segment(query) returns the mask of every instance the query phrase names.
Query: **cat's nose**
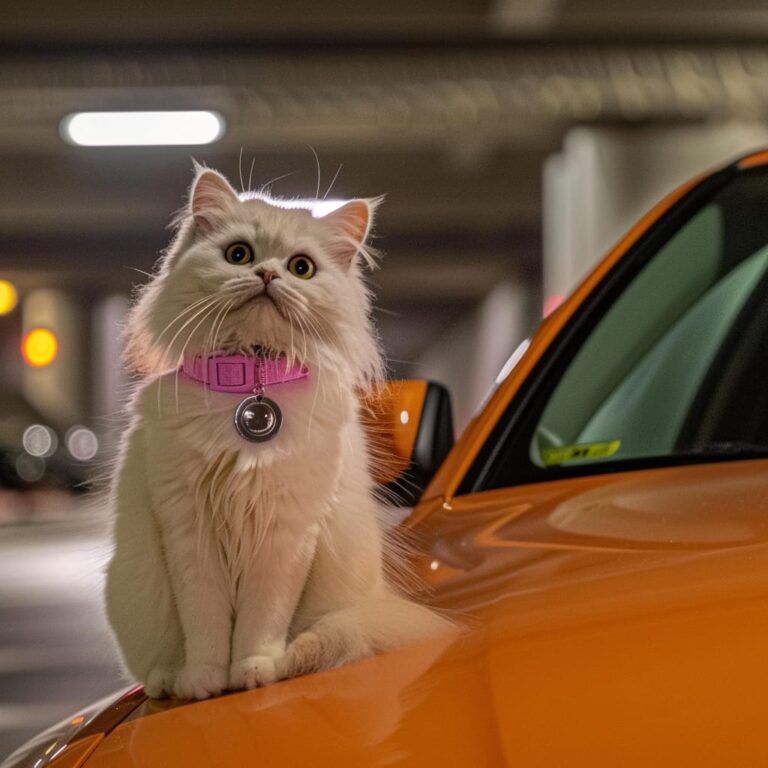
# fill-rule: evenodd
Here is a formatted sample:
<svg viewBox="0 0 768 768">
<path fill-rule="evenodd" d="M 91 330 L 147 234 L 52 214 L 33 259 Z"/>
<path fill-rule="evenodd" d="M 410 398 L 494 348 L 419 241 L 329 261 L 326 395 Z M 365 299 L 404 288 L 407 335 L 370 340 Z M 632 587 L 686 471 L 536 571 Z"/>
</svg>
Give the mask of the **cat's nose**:
<svg viewBox="0 0 768 768">
<path fill-rule="evenodd" d="M 275 271 L 266 270 L 256 270 L 256 274 L 261 277 L 266 287 L 272 280 L 279 277 Z"/>
</svg>

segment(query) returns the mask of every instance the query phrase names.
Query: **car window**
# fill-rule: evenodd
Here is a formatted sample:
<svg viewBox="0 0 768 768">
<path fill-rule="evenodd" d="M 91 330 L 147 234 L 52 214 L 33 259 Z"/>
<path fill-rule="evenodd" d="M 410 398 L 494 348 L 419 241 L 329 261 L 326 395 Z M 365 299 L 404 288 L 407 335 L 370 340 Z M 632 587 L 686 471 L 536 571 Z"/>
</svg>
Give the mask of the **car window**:
<svg viewBox="0 0 768 768">
<path fill-rule="evenodd" d="M 722 268 L 723 248 L 719 209 L 712 207 L 705 210 L 663 250 L 616 303 L 584 345 L 547 404 L 531 444 L 531 460 L 541 465 L 582 461 L 561 447 L 609 444 L 599 461 L 673 452 L 681 427 L 714 357 L 742 307 L 765 272 L 768 250 L 762 249 L 727 272 Z"/>
<path fill-rule="evenodd" d="M 768 455 L 768 387 L 763 373 L 768 347 L 768 177 L 763 173 L 740 176 L 690 215 L 652 254 L 643 254 L 642 265 L 592 324 L 591 329 L 563 353 L 558 373 L 542 383 L 515 430 L 507 433 L 483 477 L 483 489 L 594 470 L 626 467 L 633 462 L 692 461 L 739 455 Z"/>
</svg>

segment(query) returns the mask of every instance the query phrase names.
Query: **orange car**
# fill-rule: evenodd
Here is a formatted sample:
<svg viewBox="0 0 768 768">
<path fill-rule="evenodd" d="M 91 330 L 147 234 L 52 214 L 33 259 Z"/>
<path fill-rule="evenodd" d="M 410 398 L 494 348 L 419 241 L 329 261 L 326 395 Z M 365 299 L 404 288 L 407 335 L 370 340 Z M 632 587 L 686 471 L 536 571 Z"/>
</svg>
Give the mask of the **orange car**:
<svg viewBox="0 0 768 768">
<path fill-rule="evenodd" d="M 412 476 L 429 483 L 405 525 L 417 545 L 416 568 L 432 588 L 426 599 L 460 617 L 469 631 L 319 674 L 197 703 L 147 700 L 139 687 L 50 731 L 12 756 L 4 766 L 119 768 L 143 766 L 529 766 L 768 765 L 768 309 L 768 154 L 762 152 L 698 179 L 669 196 L 643 219 L 543 326 L 439 467 L 449 416 L 438 387 L 407 383 L 380 398 L 377 418 L 391 424 L 391 452 L 399 457 Z"/>
</svg>

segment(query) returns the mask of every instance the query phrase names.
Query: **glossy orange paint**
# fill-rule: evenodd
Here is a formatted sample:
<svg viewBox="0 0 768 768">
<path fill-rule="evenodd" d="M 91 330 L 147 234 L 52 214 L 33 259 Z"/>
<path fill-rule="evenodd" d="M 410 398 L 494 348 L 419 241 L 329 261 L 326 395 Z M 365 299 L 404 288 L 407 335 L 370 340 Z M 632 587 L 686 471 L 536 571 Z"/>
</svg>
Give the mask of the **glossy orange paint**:
<svg viewBox="0 0 768 768">
<path fill-rule="evenodd" d="M 362 417 L 370 443 L 374 465 L 375 481 L 384 485 L 396 481 L 410 465 L 413 455 L 420 421 L 428 386 L 426 380 L 393 380 L 369 392 L 363 399 Z"/>
<path fill-rule="evenodd" d="M 78 740 L 69 745 L 51 764 L 57 768 L 81 768 L 96 748 L 103 738 L 103 734 L 96 734 Z"/>
<path fill-rule="evenodd" d="M 768 164 L 768 150 L 763 150 L 751 154 L 741 159 L 738 164 L 740 169 L 745 169 Z"/>
<path fill-rule="evenodd" d="M 134 768 L 150 764 L 166 766 L 316 765 L 339 766 L 399 765 L 491 766 L 512 765 L 647 766 L 650 762 L 683 765 L 763 765 L 768 752 L 768 702 L 762 694 L 768 687 L 768 578 L 768 461 L 752 461 L 581 478 L 457 498 L 449 508 L 438 507 L 418 530 L 428 546 L 417 567 L 434 588 L 433 600 L 474 629 L 466 634 L 380 656 L 331 672 L 292 680 L 260 690 L 184 706 L 148 702 L 107 737 L 88 762 L 89 768 Z"/>
<path fill-rule="evenodd" d="M 768 652 L 768 460 L 737 461 L 583 477 L 455 497 L 456 490 L 468 466 L 534 365 L 589 293 L 642 234 L 697 183 L 697 179 L 672 194 L 643 219 L 561 307 L 543 323 L 525 356 L 464 434 L 409 523 L 421 551 L 414 565 L 431 589 L 427 599 L 456 617 L 467 628 L 464 632 L 331 671 L 194 704 L 146 701 L 100 743 L 87 763 L 89 768 L 187 767 L 260 765 L 279 766 L 645 766 L 649 764 L 759 766 L 768 764 Z M 757 154 L 740 164 L 768 164 L 768 153 Z"/>
</svg>

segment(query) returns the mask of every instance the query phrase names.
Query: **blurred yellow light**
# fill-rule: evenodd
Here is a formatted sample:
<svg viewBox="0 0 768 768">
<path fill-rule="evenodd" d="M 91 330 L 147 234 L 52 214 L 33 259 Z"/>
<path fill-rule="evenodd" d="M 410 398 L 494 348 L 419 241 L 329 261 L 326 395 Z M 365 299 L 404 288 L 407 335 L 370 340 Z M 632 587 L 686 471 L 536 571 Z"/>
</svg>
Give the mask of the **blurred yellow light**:
<svg viewBox="0 0 768 768">
<path fill-rule="evenodd" d="M 16 288 L 10 281 L 4 280 L 0 280 L 0 315 L 4 315 L 13 311 L 17 304 L 18 300 L 18 296 Z"/>
<path fill-rule="evenodd" d="M 36 328 L 27 332 L 24 336 L 22 342 L 22 354 L 25 362 L 34 367 L 44 367 L 52 363 L 56 358 L 58 351 L 58 341 L 56 335 L 50 330 L 46 328 Z"/>
</svg>

